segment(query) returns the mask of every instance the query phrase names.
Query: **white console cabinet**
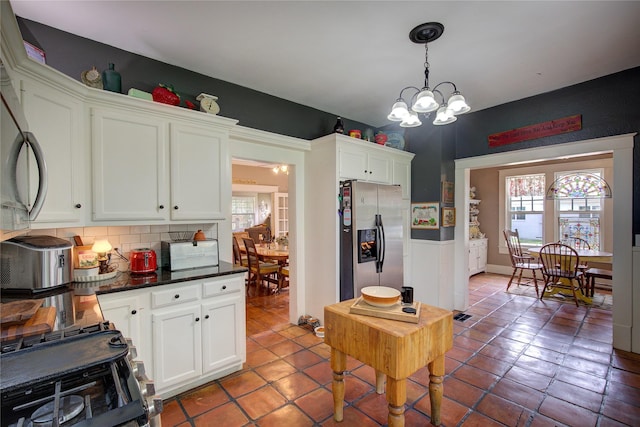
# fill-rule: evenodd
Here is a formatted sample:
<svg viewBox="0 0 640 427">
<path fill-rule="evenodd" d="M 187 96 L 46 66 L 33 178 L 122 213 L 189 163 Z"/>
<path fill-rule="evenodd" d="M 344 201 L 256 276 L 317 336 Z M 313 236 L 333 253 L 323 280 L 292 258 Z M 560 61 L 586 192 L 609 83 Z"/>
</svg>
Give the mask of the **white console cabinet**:
<svg viewBox="0 0 640 427">
<path fill-rule="evenodd" d="M 469 239 L 469 276 L 482 272 L 486 272 L 488 239 L 486 238 L 480 238 L 476 239 Z"/>
</svg>

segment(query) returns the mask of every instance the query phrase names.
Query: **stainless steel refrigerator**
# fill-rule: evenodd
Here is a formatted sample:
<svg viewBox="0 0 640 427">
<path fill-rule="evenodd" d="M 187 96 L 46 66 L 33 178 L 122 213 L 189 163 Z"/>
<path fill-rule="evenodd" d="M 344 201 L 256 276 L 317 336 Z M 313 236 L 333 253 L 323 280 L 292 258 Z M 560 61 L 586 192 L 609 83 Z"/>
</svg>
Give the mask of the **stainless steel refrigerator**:
<svg viewBox="0 0 640 427">
<path fill-rule="evenodd" d="M 403 285 L 403 248 L 401 198 L 402 198 L 401 187 L 397 185 L 386 185 L 355 181 L 342 181 L 340 187 L 340 297 L 341 301 L 360 296 L 362 287 L 380 285 L 400 289 Z"/>
</svg>

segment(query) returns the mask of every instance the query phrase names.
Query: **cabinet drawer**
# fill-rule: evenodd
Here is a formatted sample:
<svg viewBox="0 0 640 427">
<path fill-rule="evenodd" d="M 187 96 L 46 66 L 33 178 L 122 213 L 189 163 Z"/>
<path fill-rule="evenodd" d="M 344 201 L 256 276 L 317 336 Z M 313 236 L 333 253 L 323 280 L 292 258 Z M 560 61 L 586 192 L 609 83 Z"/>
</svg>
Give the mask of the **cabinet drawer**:
<svg viewBox="0 0 640 427">
<path fill-rule="evenodd" d="M 203 283 L 203 298 L 210 297 L 218 295 L 227 294 L 233 292 L 237 292 L 241 291 L 244 285 L 244 281 L 241 279 L 234 280 L 224 280 L 208 282 Z"/>
<path fill-rule="evenodd" d="M 153 292 L 151 296 L 152 308 L 157 308 L 182 303 L 195 301 L 199 301 L 199 286 L 195 284 L 179 287 L 166 290 Z"/>
</svg>

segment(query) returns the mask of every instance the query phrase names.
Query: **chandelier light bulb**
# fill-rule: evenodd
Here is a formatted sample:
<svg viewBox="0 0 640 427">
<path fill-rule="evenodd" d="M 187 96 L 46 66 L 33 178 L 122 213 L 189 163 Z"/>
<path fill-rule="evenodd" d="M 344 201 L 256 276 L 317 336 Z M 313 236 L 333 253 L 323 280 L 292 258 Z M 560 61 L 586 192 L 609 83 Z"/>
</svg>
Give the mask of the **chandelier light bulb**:
<svg viewBox="0 0 640 427">
<path fill-rule="evenodd" d="M 466 101 L 462 93 L 455 91 L 449 99 L 448 102 L 449 109 L 453 110 L 453 114 L 457 115 L 465 113 L 471 110 Z"/>
<path fill-rule="evenodd" d="M 415 102 L 412 107 L 412 110 L 419 113 L 425 113 L 429 112 L 434 111 L 438 108 L 438 104 L 434 96 L 433 92 L 428 89 L 429 88 L 424 88 L 418 95 Z"/>
<path fill-rule="evenodd" d="M 400 124 L 400 127 L 416 127 L 422 125 L 422 123 L 419 118 L 417 113 L 412 111 L 411 111 Z"/>
<path fill-rule="evenodd" d="M 393 105 L 391 112 L 388 117 L 389 120 L 394 121 L 402 121 L 405 117 L 409 115 L 409 113 L 406 102 L 402 99 L 398 99 Z"/>
<path fill-rule="evenodd" d="M 449 124 L 454 122 L 458 119 L 447 106 L 448 105 L 444 104 L 438 109 L 437 113 L 436 118 L 433 122 L 434 125 L 442 125 Z"/>
</svg>

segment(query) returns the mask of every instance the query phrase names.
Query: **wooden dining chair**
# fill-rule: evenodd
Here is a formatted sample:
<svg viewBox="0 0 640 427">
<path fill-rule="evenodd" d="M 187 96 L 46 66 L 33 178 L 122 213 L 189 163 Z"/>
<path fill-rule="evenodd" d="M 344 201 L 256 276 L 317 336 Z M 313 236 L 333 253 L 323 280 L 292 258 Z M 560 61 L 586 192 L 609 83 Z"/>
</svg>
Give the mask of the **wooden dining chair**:
<svg viewBox="0 0 640 427">
<path fill-rule="evenodd" d="M 277 264 L 264 262 L 260 261 L 254 241 L 251 239 L 244 238 L 243 241 L 246 249 L 249 272 L 248 285 L 255 284 L 256 288 L 266 282 L 267 289 L 270 289 L 270 282 L 276 285 L 275 292 L 279 292 L 279 280 L 278 273 L 281 267 Z"/>
<path fill-rule="evenodd" d="M 564 237 L 558 242 L 569 246 L 577 250 L 583 249 L 590 250 L 592 249 L 588 241 L 580 237 L 564 235 Z M 587 289 L 590 284 L 585 281 L 586 273 L 589 268 L 588 262 L 581 262 L 577 269 L 584 274 L 581 277 L 581 281 L 583 289 Z"/>
<path fill-rule="evenodd" d="M 518 230 L 513 231 L 506 228 L 503 232 L 509 252 L 513 270 L 513 272 L 507 286 L 507 291 L 508 291 L 516 274 L 519 270 L 517 285 L 523 284 L 522 281 L 522 275 L 524 270 L 528 270 L 532 272 L 534 284 L 537 296 L 540 297 L 536 274 L 536 270 L 542 270 L 542 265 L 535 260 L 537 259 L 528 253 L 523 251 L 521 247 Z"/>
<path fill-rule="evenodd" d="M 237 240 L 235 236 L 232 237 L 233 245 L 233 261 L 235 265 L 242 266 L 246 266 L 248 265 L 247 260 L 247 256 L 242 254 Z"/>
<path fill-rule="evenodd" d="M 581 276 L 584 274 L 577 269 L 580 262 L 579 256 L 576 250 L 570 246 L 559 243 L 551 243 L 543 246 L 539 253 L 540 260 L 542 264 L 542 271 L 545 281 L 545 285 L 540 299 L 542 299 L 546 291 L 550 291 L 556 288 L 571 290 L 576 304 L 579 305 L 577 292 L 581 291 L 582 283 Z"/>
</svg>

